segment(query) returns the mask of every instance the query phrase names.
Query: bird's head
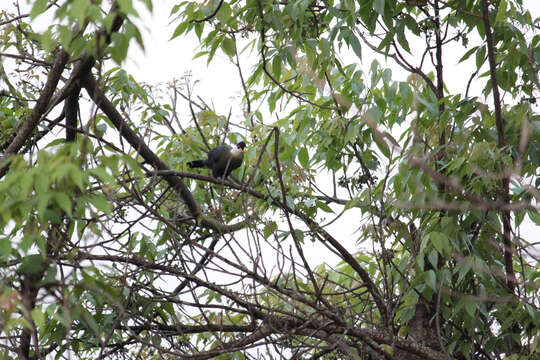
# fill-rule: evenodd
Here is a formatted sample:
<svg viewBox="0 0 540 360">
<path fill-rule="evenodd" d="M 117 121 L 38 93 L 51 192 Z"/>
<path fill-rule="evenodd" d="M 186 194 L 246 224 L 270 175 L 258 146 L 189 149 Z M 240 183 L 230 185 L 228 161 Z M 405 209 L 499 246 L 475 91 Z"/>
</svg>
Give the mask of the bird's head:
<svg viewBox="0 0 540 360">
<path fill-rule="evenodd" d="M 247 151 L 247 147 L 245 142 L 243 141 L 242 141 L 238 143 L 237 144 L 236 146 L 238 150 L 244 153 Z"/>
</svg>

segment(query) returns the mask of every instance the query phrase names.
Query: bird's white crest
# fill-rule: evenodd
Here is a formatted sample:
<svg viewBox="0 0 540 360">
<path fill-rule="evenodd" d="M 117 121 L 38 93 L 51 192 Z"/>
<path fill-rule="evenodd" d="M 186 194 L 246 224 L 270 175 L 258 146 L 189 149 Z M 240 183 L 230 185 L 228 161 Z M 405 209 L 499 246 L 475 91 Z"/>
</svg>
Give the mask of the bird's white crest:
<svg viewBox="0 0 540 360">
<path fill-rule="evenodd" d="M 231 152 L 234 156 L 236 156 L 244 152 L 242 149 L 236 147 L 232 149 Z"/>
</svg>

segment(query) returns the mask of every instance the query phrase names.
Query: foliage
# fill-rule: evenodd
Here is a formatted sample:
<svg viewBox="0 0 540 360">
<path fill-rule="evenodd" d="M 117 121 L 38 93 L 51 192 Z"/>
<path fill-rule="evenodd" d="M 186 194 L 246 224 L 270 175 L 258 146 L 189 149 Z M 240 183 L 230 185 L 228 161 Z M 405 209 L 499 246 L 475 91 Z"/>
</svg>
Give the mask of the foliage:
<svg viewBox="0 0 540 360">
<path fill-rule="evenodd" d="M 540 116 L 538 110 L 540 51 L 540 23 L 519 0 L 402 0 L 180 1 L 171 8 L 172 38 L 179 43 L 194 34 L 200 45 L 200 53 L 212 67 L 221 53 L 237 70 L 242 93 L 238 108 L 214 109 L 189 76 L 161 85 L 140 83 L 124 64 L 130 44 L 145 45 L 136 21 L 141 11 L 153 10 L 152 0 L 91 1 L 36 0 L 25 13 L 18 2 L 0 13 L 0 147 L 4 154 L 0 164 L 0 317 L 3 358 L 204 358 L 503 359 L 532 359 L 540 357 L 540 252 L 534 234 L 539 224 Z M 214 179 L 206 173 L 187 173 L 185 164 L 218 144 L 249 142 L 243 165 L 232 179 Z M 48 28 L 34 31 L 36 20 L 47 21 Z M 246 60 L 256 58 L 255 67 L 245 67 Z"/>
</svg>

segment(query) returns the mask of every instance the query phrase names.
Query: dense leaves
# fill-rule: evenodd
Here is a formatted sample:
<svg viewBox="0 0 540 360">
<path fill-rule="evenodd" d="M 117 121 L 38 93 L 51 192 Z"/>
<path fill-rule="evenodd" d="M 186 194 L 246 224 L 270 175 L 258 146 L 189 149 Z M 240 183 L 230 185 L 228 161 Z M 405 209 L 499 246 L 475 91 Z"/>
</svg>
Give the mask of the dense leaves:
<svg viewBox="0 0 540 360">
<path fill-rule="evenodd" d="M 0 319 L 4 358 L 185 358 L 522 359 L 540 357 L 540 249 L 535 238 L 539 224 L 540 116 L 538 110 L 540 51 L 540 23 L 520 0 L 427 0 L 293 1 L 249 0 L 183 1 L 172 4 L 170 34 L 158 34 L 180 43 L 196 38 L 200 46 L 194 58 L 205 58 L 211 71 L 222 72 L 223 61 L 237 70 L 239 95 L 221 94 L 232 106 L 213 106 L 213 99 L 197 90 L 197 74 L 176 78 L 165 84 L 143 84 L 125 63 L 133 43 L 147 48 L 137 24 L 157 3 L 145 1 L 36 1 L 28 5 L 16 2 L 0 12 L 0 144 L 3 154 L 0 164 Z M 249 143 L 243 166 L 229 179 L 214 179 L 206 172 L 190 173 L 185 165 L 219 144 Z"/>
</svg>

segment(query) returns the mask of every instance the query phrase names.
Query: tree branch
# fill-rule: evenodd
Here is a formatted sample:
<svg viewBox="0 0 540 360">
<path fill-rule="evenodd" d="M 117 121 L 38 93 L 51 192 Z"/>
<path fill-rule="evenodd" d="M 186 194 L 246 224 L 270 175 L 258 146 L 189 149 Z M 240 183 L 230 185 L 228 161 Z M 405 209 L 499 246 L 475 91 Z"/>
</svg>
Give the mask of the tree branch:
<svg viewBox="0 0 540 360">
<path fill-rule="evenodd" d="M 141 137 L 139 137 L 124 120 L 121 114 L 117 111 L 115 107 L 107 98 L 92 75 L 88 74 L 83 80 L 83 86 L 97 106 L 105 113 L 124 139 L 134 148 L 143 159 L 158 171 L 166 171 L 170 170 L 168 166 L 147 146 Z M 186 204 L 191 214 L 194 218 L 199 219 L 202 226 L 210 228 L 222 233 L 226 233 L 233 232 L 245 226 L 243 222 L 235 225 L 229 225 L 223 224 L 216 220 L 203 216 L 201 209 L 189 189 L 179 177 L 171 175 L 167 173 L 162 173 L 164 178 L 180 195 L 182 199 Z"/>
<path fill-rule="evenodd" d="M 59 50 L 48 76 L 47 80 L 39 98 L 31 114 L 27 117 L 22 125 L 19 129 L 15 137 L 5 151 L 6 154 L 13 154 L 17 153 L 37 126 L 46 110 L 53 95 L 65 66 L 69 58 L 68 54 L 63 50 Z M 10 165 L 4 163 L 0 169 L 0 178 L 4 177 Z"/>
<path fill-rule="evenodd" d="M 488 4 L 487 0 L 482 0 L 482 15 L 485 28 L 487 46 L 488 60 L 490 68 L 490 77 L 492 85 L 495 114 L 495 119 L 498 138 L 498 146 L 501 150 L 505 147 L 504 130 L 504 124 L 502 116 L 502 112 L 500 96 L 496 72 L 497 68 L 495 57 L 494 45 L 489 16 Z M 507 288 L 510 293 L 514 293 L 516 280 L 513 268 L 513 261 L 510 216 L 510 212 L 506 210 L 502 210 L 503 233 L 504 253 L 505 267 L 507 275 Z M 500 196 L 503 203 L 508 204 L 510 200 L 509 189 L 509 178 L 506 176 L 501 179 Z M 502 165 L 504 170 L 504 162 Z"/>
</svg>

